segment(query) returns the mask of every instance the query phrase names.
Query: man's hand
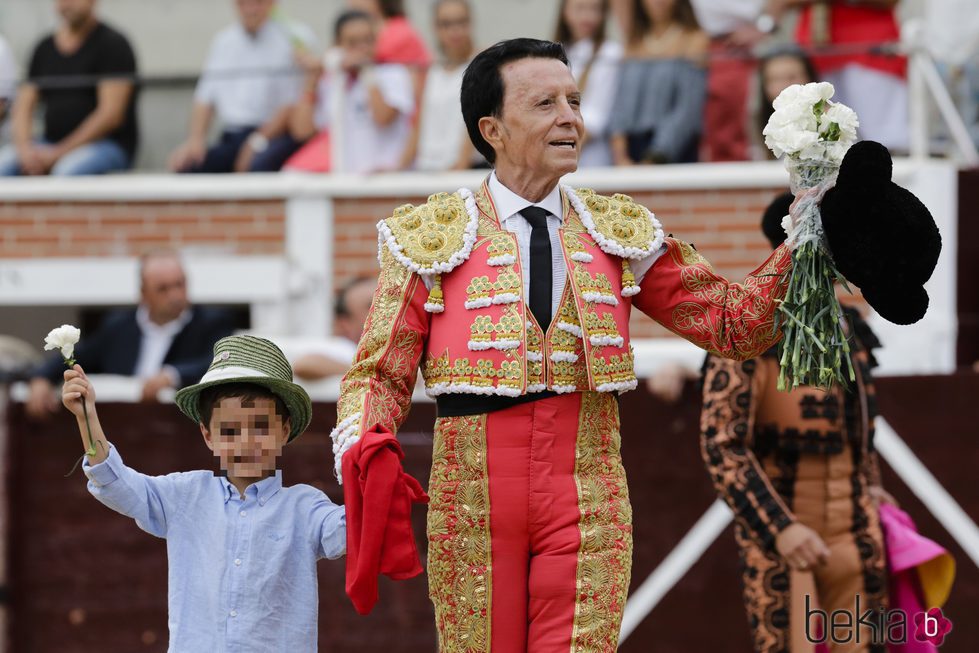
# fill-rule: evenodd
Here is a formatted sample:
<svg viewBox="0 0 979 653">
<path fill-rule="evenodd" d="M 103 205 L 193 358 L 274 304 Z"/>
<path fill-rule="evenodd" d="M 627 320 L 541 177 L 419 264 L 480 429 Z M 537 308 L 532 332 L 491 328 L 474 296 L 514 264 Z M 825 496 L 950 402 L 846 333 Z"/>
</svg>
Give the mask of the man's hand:
<svg viewBox="0 0 979 653">
<path fill-rule="evenodd" d="M 69 411 L 78 418 L 83 418 L 85 414 L 83 407 L 83 401 L 90 417 L 95 415 L 95 391 L 80 365 L 76 364 L 73 368 L 64 372 L 64 384 L 62 388 L 62 402 Z"/>
<path fill-rule="evenodd" d="M 784 529 L 776 538 L 776 550 L 794 570 L 808 571 L 819 565 L 825 564 L 829 560 L 830 552 L 824 541 L 815 531 L 801 523 L 796 522 Z"/>
<path fill-rule="evenodd" d="M 46 170 L 40 155 L 39 147 L 33 143 L 28 143 L 17 147 L 18 162 L 24 174 L 33 176 L 46 174 Z"/>
<path fill-rule="evenodd" d="M 152 402 L 157 401 L 159 392 L 165 388 L 174 386 L 170 377 L 166 372 L 161 372 L 147 379 L 144 383 L 142 390 L 141 401 L 146 402 Z"/>
<path fill-rule="evenodd" d="M 170 156 L 168 162 L 169 169 L 174 172 L 179 172 L 193 168 L 203 163 L 206 153 L 206 146 L 203 142 L 191 139 L 187 141 L 177 148 Z"/>
<path fill-rule="evenodd" d="M 28 400 L 25 405 L 26 410 L 29 416 L 37 420 L 45 419 L 57 410 L 58 406 L 57 398 L 52 385 L 46 378 L 38 377 L 30 381 Z"/>
<path fill-rule="evenodd" d="M 43 172 L 36 174 L 48 174 L 57 162 L 64 154 L 59 148 L 49 145 L 40 145 L 35 148 L 37 158 Z"/>
</svg>

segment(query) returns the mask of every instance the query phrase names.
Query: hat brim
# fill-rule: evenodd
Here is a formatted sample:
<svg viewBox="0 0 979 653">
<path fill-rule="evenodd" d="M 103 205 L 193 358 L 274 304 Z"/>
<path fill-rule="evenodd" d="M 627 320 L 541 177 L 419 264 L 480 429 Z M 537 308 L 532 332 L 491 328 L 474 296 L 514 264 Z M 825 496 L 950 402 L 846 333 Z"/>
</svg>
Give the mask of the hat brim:
<svg viewBox="0 0 979 653">
<path fill-rule="evenodd" d="M 215 386 L 231 384 L 250 384 L 264 387 L 282 400 L 288 410 L 290 419 L 290 432 L 288 440 L 290 442 L 304 432 L 311 421 L 312 411 L 311 401 L 305 389 L 292 382 L 266 377 L 257 376 L 251 377 L 244 376 L 234 378 L 215 380 L 186 387 L 176 393 L 175 402 L 182 413 L 197 423 L 201 422 L 199 407 L 199 397 L 202 392 Z"/>
</svg>

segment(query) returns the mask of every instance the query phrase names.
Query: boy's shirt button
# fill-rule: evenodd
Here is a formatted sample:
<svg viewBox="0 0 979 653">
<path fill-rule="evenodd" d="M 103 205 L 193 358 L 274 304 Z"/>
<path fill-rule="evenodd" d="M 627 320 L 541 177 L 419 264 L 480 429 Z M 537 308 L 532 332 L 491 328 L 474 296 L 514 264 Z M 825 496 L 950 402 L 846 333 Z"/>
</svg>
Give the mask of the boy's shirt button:
<svg viewBox="0 0 979 653">
<path fill-rule="evenodd" d="M 240 558 L 239 559 L 235 559 L 234 562 L 235 566 L 240 566 L 242 562 Z"/>
<path fill-rule="evenodd" d="M 236 617 L 238 613 L 237 614 L 237 610 L 234 610 L 234 609 L 230 611 L 229 615 L 232 617 Z"/>
<path fill-rule="evenodd" d="M 246 511 L 243 510 L 239 512 L 241 517 L 245 517 L 246 515 Z"/>
</svg>

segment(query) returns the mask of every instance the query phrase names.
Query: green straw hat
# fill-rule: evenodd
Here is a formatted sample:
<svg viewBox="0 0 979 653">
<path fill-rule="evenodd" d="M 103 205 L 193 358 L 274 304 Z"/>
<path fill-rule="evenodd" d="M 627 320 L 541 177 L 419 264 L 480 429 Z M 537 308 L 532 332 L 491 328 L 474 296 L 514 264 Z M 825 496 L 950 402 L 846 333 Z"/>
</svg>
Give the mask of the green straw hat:
<svg viewBox="0 0 979 653">
<path fill-rule="evenodd" d="M 267 339 L 246 335 L 237 335 L 223 338 L 214 345 L 214 357 L 207 372 L 203 376 L 198 384 L 181 389 L 176 394 L 175 401 L 181 412 L 196 422 L 200 423 L 199 398 L 202 391 L 215 386 L 233 383 L 247 383 L 264 387 L 282 399 L 289 412 L 291 423 L 290 441 L 302 433 L 309 425 L 312 411 L 311 400 L 304 389 L 293 382 L 293 374 L 291 366 L 279 347 Z"/>
</svg>

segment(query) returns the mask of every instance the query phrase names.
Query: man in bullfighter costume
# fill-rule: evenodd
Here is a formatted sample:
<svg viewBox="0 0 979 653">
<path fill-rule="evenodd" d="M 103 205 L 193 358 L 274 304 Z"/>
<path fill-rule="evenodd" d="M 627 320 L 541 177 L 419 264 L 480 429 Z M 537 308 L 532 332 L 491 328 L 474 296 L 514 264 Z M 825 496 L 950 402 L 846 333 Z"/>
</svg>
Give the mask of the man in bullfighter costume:
<svg viewBox="0 0 979 653">
<path fill-rule="evenodd" d="M 526 38 L 501 42 L 478 55 L 467 69 L 462 88 L 462 112 L 473 144 L 496 168 L 479 189 L 433 195 L 421 206 L 404 205 L 380 223 L 380 281 L 356 358 L 341 387 L 333 448 L 348 485 L 361 479 L 350 479 L 343 456 L 363 439 L 396 432 L 406 416 L 419 366 L 438 407 L 429 495 L 427 568 L 442 652 L 615 652 L 631 572 L 631 510 L 621 458 L 617 394 L 637 387 L 627 325 L 633 305 L 678 335 L 717 355 L 745 360 L 761 354 L 780 337 L 774 321 L 778 302 L 784 295 L 791 254 L 783 245 L 742 284 L 732 284 L 716 274 L 692 246 L 667 236 L 650 211 L 623 195 L 604 196 L 559 184 L 563 176 L 575 170 L 584 135 L 578 90 L 560 45 Z"/>
</svg>

